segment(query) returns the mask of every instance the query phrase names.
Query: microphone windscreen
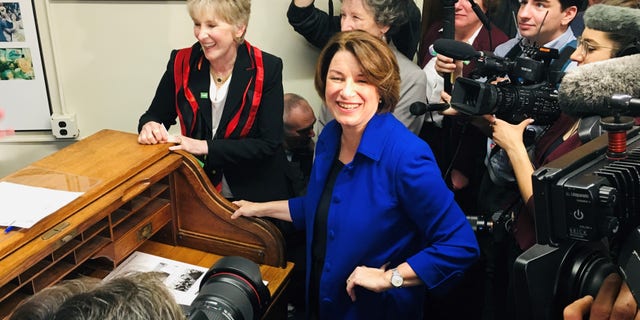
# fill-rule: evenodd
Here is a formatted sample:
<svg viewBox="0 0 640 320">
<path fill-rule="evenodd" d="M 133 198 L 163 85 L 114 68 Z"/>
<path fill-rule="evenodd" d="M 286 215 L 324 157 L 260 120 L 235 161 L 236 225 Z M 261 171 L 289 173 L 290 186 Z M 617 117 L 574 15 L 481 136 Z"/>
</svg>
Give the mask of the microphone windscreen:
<svg viewBox="0 0 640 320">
<path fill-rule="evenodd" d="M 435 41 L 433 46 L 435 51 L 439 54 L 450 57 L 457 60 L 469 60 L 473 58 L 481 57 L 481 52 L 477 51 L 469 44 L 465 42 L 457 41 L 458 40 L 440 38 Z"/>
<path fill-rule="evenodd" d="M 561 110 L 567 114 L 577 117 L 594 115 L 607 116 L 612 115 L 608 104 L 613 94 L 627 94 L 633 97 L 640 97 L 640 54 L 633 55 L 610 59 L 587 64 L 572 69 L 565 74 L 560 85 L 558 93 L 558 103 Z"/>
</svg>

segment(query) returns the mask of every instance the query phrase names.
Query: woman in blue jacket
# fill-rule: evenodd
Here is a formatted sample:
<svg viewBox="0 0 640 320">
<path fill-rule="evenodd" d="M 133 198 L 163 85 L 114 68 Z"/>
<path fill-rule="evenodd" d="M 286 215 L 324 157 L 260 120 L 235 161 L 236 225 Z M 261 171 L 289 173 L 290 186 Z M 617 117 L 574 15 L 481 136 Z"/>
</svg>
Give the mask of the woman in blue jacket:
<svg viewBox="0 0 640 320">
<path fill-rule="evenodd" d="M 478 256 L 478 247 L 472 230 L 443 180 L 428 145 L 411 132 L 390 113 L 398 101 L 400 77 L 394 54 L 383 41 L 362 31 L 350 31 L 337 34 L 329 42 L 320 55 L 316 69 L 315 87 L 335 119 L 326 125 L 318 140 L 307 195 L 289 200 L 260 203 L 235 201 L 239 208 L 231 217 L 246 216 L 271 217 L 293 222 L 295 227 L 305 229 L 307 248 L 307 313 L 313 319 L 421 319 L 426 290 L 439 291 L 446 290 Z"/>
</svg>

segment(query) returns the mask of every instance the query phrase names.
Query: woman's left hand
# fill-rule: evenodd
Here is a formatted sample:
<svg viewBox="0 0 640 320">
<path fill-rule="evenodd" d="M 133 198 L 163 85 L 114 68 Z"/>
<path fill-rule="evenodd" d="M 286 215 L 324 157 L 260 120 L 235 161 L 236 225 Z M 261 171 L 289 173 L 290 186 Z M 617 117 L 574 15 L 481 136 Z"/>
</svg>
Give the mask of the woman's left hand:
<svg viewBox="0 0 640 320">
<path fill-rule="evenodd" d="M 347 279 L 346 284 L 346 290 L 352 301 L 356 301 L 355 287 L 358 286 L 362 287 L 377 293 L 387 290 L 390 286 L 389 280 L 385 279 L 385 273 L 387 265 L 386 264 L 379 268 L 373 268 L 362 266 L 355 267 L 355 269 Z"/>
<path fill-rule="evenodd" d="M 179 150 L 183 150 L 190 153 L 194 155 L 203 155 L 208 154 L 208 145 L 206 140 L 199 140 L 180 135 L 175 135 L 177 136 L 170 135 L 168 142 L 176 143 L 177 145 L 168 148 L 173 151 Z"/>
<path fill-rule="evenodd" d="M 490 120 L 490 126 L 493 132 L 492 137 L 494 141 L 508 153 L 511 151 L 524 147 L 523 134 L 527 126 L 533 123 L 534 119 L 526 119 L 517 125 L 513 125 L 505 121 L 492 116 L 494 120 Z"/>
</svg>

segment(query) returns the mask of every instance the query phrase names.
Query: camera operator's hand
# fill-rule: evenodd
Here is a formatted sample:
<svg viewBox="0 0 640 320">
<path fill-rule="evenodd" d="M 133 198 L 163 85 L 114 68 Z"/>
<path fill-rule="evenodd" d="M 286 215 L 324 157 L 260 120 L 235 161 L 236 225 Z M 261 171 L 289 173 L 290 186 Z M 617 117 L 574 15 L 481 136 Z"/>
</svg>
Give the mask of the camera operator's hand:
<svg viewBox="0 0 640 320">
<path fill-rule="evenodd" d="M 629 319 L 640 320 L 640 312 L 638 312 L 638 306 L 628 286 L 618 274 L 610 274 L 603 282 L 595 299 L 590 296 L 586 296 L 573 302 L 564 309 L 563 316 L 564 320 L 581 320 L 587 316 L 591 320 L 596 320 L 607 319 L 616 320 Z"/>
<path fill-rule="evenodd" d="M 444 110 L 439 112 L 440 114 L 448 116 L 456 116 L 461 114 L 458 111 L 451 107 L 450 103 L 451 97 L 451 95 L 444 91 L 442 91 L 440 95 L 441 97 L 441 101 L 449 105 L 449 107 L 448 108 Z"/>
<path fill-rule="evenodd" d="M 516 125 L 511 124 L 505 121 L 495 117 L 492 118 L 495 120 L 489 122 L 493 132 L 492 137 L 496 143 L 510 155 L 515 152 L 526 151 L 526 148 L 523 139 L 524 129 L 534 121 L 533 119 L 526 119 Z"/>
<path fill-rule="evenodd" d="M 527 126 L 533 123 L 533 119 L 526 119 L 516 125 L 511 124 L 494 116 L 484 116 L 488 118 L 493 117 L 489 124 L 492 131 L 492 137 L 495 143 L 505 150 L 512 166 L 518 187 L 522 198 L 525 203 L 533 196 L 533 185 L 531 177 L 534 171 L 534 168 L 529 157 L 524 141 L 523 134 Z"/>
<path fill-rule="evenodd" d="M 443 55 L 441 54 L 437 54 L 436 57 L 435 70 L 442 76 L 445 74 L 451 74 L 452 78 L 452 82 L 458 77 L 462 75 L 463 66 L 463 62 Z"/>
</svg>

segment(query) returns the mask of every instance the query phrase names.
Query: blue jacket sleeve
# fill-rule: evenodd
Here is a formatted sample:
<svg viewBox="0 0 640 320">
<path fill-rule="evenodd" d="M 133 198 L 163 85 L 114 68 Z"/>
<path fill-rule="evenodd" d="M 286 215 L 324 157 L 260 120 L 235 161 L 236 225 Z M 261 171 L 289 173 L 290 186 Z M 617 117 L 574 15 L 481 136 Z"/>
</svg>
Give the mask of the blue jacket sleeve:
<svg viewBox="0 0 640 320">
<path fill-rule="evenodd" d="M 449 190 L 441 177 L 440 171 L 431 153 L 425 153 L 423 149 L 407 149 L 406 154 L 401 157 L 403 164 L 399 167 L 397 188 L 401 202 L 422 233 L 426 246 L 419 252 L 406 260 L 431 292 L 440 293 L 450 289 L 462 276 L 464 272 L 479 257 L 479 248 L 474 234 L 463 212 L 453 198 L 453 193 Z"/>
</svg>

